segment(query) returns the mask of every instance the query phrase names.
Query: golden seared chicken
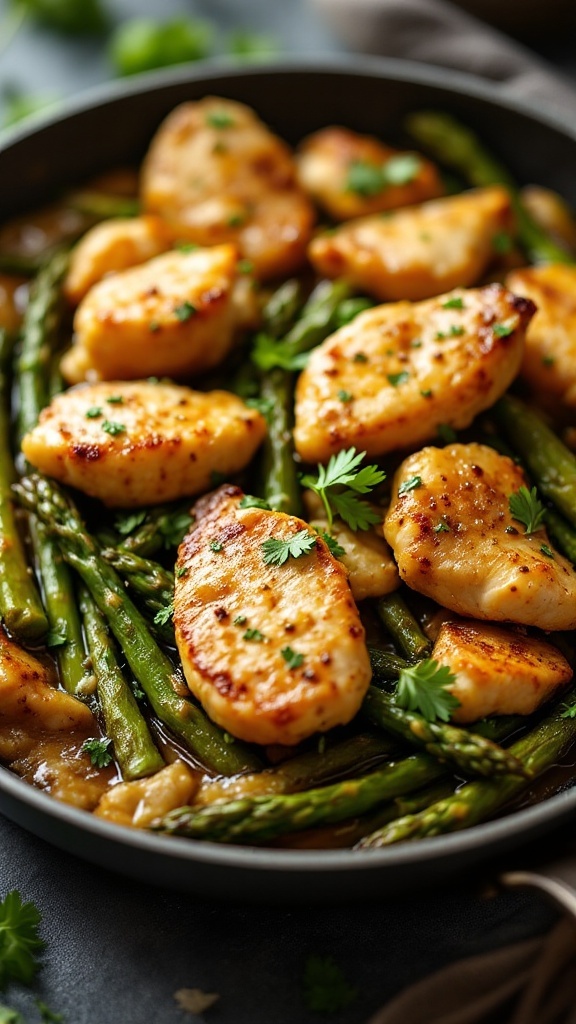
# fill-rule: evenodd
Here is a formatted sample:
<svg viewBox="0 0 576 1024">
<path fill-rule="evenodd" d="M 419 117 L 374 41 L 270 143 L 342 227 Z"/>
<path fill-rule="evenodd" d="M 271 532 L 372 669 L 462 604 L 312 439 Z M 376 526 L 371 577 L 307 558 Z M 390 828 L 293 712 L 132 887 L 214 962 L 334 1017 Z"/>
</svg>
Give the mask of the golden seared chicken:
<svg viewBox="0 0 576 1024">
<path fill-rule="evenodd" d="M 425 448 L 404 460 L 394 477 L 392 502 L 385 520 L 385 537 L 395 553 L 401 577 L 409 586 L 455 612 L 474 618 L 537 626 L 545 630 L 563 630 L 576 628 L 576 574 L 570 562 L 553 548 L 544 527 L 529 535 L 510 510 L 508 499 L 527 483 L 522 470 L 509 458 L 488 447 L 475 443 Z"/>
<path fill-rule="evenodd" d="M 177 645 L 188 685 L 212 719 L 236 737 L 256 743 L 294 745 L 310 735 L 350 721 L 359 708 L 372 675 L 362 625 L 349 587 L 346 570 L 302 520 L 285 514 L 241 506 L 242 491 L 228 485 L 201 500 L 195 508 L 197 523 L 184 540 L 178 554 L 174 603 L 174 621 Z"/>
<path fill-rule="evenodd" d="M 81 385 L 55 397 L 42 413 L 38 425 L 23 439 L 22 449 L 29 462 L 46 474 L 74 487 L 110 506 L 126 507 L 154 504 L 208 490 L 214 472 L 231 475 L 245 467 L 254 455 L 266 432 L 265 420 L 256 410 L 248 408 L 239 398 L 225 391 L 197 392 L 176 385 L 141 381 Z"/>
<path fill-rule="evenodd" d="M 530 715 L 560 687 L 566 686 L 574 674 L 570 665 L 557 648 L 541 639 L 527 636 L 511 627 L 505 628 L 482 622 L 448 621 L 442 625 L 431 656 L 441 665 L 447 666 L 456 677 L 456 682 L 448 688 L 461 704 L 452 714 L 453 721 L 468 723 L 488 716 L 513 714 Z"/>
<path fill-rule="evenodd" d="M 551 264 L 515 270 L 507 276 L 507 286 L 519 295 L 529 297 L 536 305 L 537 311 L 527 333 L 525 353 L 520 373 L 541 405 L 556 411 L 562 403 L 572 409 L 576 408 L 576 267 L 566 264 Z"/>
<path fill-rule="evenodd" d="M 19 329 L 22 317 L 21 306 L 18 300 L 18 293 L 26 284 L 26 279 L 15 276 L 0 273 L 0 328 L 10 333 L 16 332 Z"/>
<path fill-rule="evenodd" d="M 299 182 L 304 190 L 335 220 L 343 220 L 414 204 L 441 196 L 444 192 L 438 173 L 434 165 L 417 154 L 396 151 L 373 137 L 362 135 L 343 127 L 336 126 L 322 129 L 305 139 L 300 145 L 297 160 Z"/>
<path fill-rule="evenodd" d="M 77 305 L 93 285 L 109 274 L 141 264 L 161 254 L 170 248 L 173 241 L 172 235 L 166 224 L 157 217 L 149 215 L 130 218 L 112 218 L 96 225 L 85 234 L 72 251 L 69 268 L 64 284 L 64 294 L 73 305 Z"/>
<path fill-rule="evenodd" d="M 74 318 L 75 342 L 62 360 L 61 369 L 66 380 L 73 384 L 85 379 L 97 380 L 134 379 L 150 376 L 186 376 L 199 373 L 215 366 L 228 354 L 233 342 L 236 314 L 232 296 L 237 270 L 237 254 L 234 246 L 225 245 L 191 252 L 171 251 L 136 267 L 117 272 L 94 285 L 79 305 Z"/>
<path fill-rule="evenodd" d="M 327 462 L 332 454 L 353 445 L 373 456 L 421 443 L 436 437 L 440 423 L 460 429 L 468 426 L 476 415 L 503 394 L 518 372 L 523 352 L 525 331 L 534 310 L 531 302 L 513 295 L 499 285 L 490 285 L 478 290 L 460 290 L 415 305 L 405 302 L 380 306 L 362 313 L 315 349 L 297 383 L 294 437 L 297 451 L 306 462 Z"/>
<path fill-rule="evenodd" d="M 186 103 L 175 109 L 163 123 L 154 138 L 143 166 L 141 191 L 144 210 L 160 215 L 181 238 L 206 246 L 224 242 L 235 242 L 243 256 L 254 263 L 256 277 L 265 278 L 291 273 L 303 264 L 314 221 L 313 207 L 296 182 L 295 165 L 288 145 L 271 133 L 248 106 L 225 99 L 208 97 L 197 102 Z"/>
<path fill-rule="evenodd" d="M 400 583 L 397 567 L 389 547 L 383 538 L 381 527 L 373 527 L 369 530 L 354 531 L 337 517 L 333 524 L 331 534 L 344 551 L 339 557 L 348 571 L 350 584 L 355 601 L 383 596 L 397 589 Z M 312 491 L 305 491 L 304 502 L 309 522 L 314 529 L 324 532 L 328 531 L 328 524 L 321 498 Z"/>
<path fill-rule="evenodd" d="M 138 828 L 147 828 L 155 820 L 163 817 L 175 808 L 191 804 L 200 783 L 200 776 L 182 762 L 178 760 L 162 769 L 151 777 L 129 782 L 120 783 L 104 794 L 95 811 L 96 815 L 121 825 Z"/>
<path fill-rule="evenodd" d="M 379 214 L 357 219 L 314 239 L 309 247 L 309 259 L 320 273 L 330 278 L 341 277 L 382 300 L 420 300 L 435 296 L 458 286 L 466 287 L 477 283 L 495 255 L 495 238 L 512 229 L 512 214 L 508 192 L 502 186 L 491 186 L 436 200 L 384 215 Z"/>
</svg>

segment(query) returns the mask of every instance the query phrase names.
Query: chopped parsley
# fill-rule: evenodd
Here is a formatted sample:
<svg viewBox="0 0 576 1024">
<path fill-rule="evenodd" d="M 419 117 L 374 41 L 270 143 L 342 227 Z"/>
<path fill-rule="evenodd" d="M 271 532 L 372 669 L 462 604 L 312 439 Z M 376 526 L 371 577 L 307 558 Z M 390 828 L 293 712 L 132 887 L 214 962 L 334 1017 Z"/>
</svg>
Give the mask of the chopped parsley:
<svg viewBox="0 0 576 1024">
<path fill-rule="evenodd" d="M 244 633 L 241 638 L 247 641 L 258 642 L 264 642 L 266 638 L 258 629 L 254 629 L 248 628 Z"/>
<path fill-rule="evenodd" d="M 113 757 L 109 750 L 112 740 L 109 738 L 92 738 L 85 740 L 81 748 L 82 751 L 88 753 L 92 765 L 99 768 L 104 768 L 113 762 Z"/>
<path fill-rule="evenodd" d="M 85 416 L 86 418 L 91 419 L 97 418 L 103 415 L 103 411 L 101 407 L 93 406 L 86 410 Z"/>
<path fill-rule="evenodd" d="M 429 389 L 422 389 L 420 392 L 421 396 L 425 398 L 430 398 L 434 395 L 432 389 L 428 388 Z"/>
<path fill-rule="evenodd" d="M 395 700 L 398 705 L 406 710 L 419 712 L 429 722 L 440 720 L 446 722 L 450 720 L 451 714 L 460 704 L 459 700 L 451 694 L 447 688 L 456 682 L 456 677 L 447 666 L 441 666 L 433 659 L 426 659 L 417 665 L 401 670 L 395 694 Z"/>
<path fill-rule="evenodd" d="M 526 486 L 521 486 L 518 491 L 509 496 L 509 509 L 513 518 L 523 524 L 527 534 L 535 533 L 543 526 L 545 515 L 545 507 L 539 499 L 536 487 L 532 487 L 530 492 Z"/>
<path fill-rule="evenodd" d="M 353 357 L 353 363 L 361 363 L 363 364 L 368 362 L 368 357 L 362 352 L 357 352 Z"/>
<path fill-rule="evenodd" d="M 463 298 L 455 296 L 442 303 L 442 309 L 451 309 L 462 310 L 465 308 Z"/>
<path fill-rule="evenodd" d="M 271 507 L 268 502 L 261 498 L 253 495 L 244 495 L 239 503 L 239 508 L 255 508 L 268 511 L 271 511 Z"/>
<path fill-rule="evenodd" d="M 219 129 L 227 128 L 233 126 L 235 123 L 234 119 L 225 109 L 220 111 L 212 111 L 206 115 L 206 123 L 210 126 Z"/>
<path fill-rule="evenodd" d="M 410 374 L 406 371 L 401 371 L 394 374 L 388 374 L 387 378 L 390 384 L 395 387 L 405 383 L 409 380 Z"/>
<path fill-rule="evenodd" d="M 0 988 L 4 989 L 9 982 L 14 981 L 30 984 L 39 967 L 37 957 L 45 945 L 38 935 L 38 929 L 42 916 L 33 902 L 23 903 L 20 894 L 17 890 L 11 890 L 0 904 Z"/>
<path fill-rule="evenodd" d="M 106 398 L 106 402 L 110 404 L 124 404 L 124 395 L 111 395 Z"/>
<path fill-rule="evenodd" d="M 227 226 L 233 228 L 242 226 L 246 220 L 246 214 L 240 213 L 234 213 L 228 217 L 227 222 Z"/>
<path fill-rule="evenodd" d="M 437 429 L 437 433 L 440 439 L 446 443 L 451 443 L 457 441 L 457 434 L 451 426 L 447 424 L 438 424 Z"/>
<path fill-rule="evenodd" d="M 450 528 L 445 521 L 441 521 L 432 529 L 436 533 L 446 532 L 450 532 Z"/>
<path fill-rule="evenodd" d="M 353 401 L 353 394 L 345 390 L 339 390 L 337 396 L 342 403 L 347 404 Z"/>
<path fill-rule="evenodd" d="M 209 544 L 210 549 L 215 553 L 219 553 L 223 550 L 223 546 L 222 542 L 216 540 L 212 540 Z"/>
<path fill-rule="evenodd" d="M 497 323 L 492 326 L 492 330 L 494 334 L 498 337 L 506 337 L 510 335 L 514 332 L 516 325 L 514 324 L 501 323 Z"/>
<path fill-rule="evenodd" d="M 236 617 L 233 621 L 233 625 L 237 626 L 241 626 L 245 625 L 247 621 L 247 617 L 246 616 L 241 614 Z"/>
<path fill-rule="evenodd" d="M 148 323 L 148 330 L 152 333 L 157 333 L 160 329 L 160 325 L 157 321 L 153 320 Z M 155 379 L 149 378 L 149 382 L 158 383 L 158 379 L 156 377 Z"/>
<path fill-rule="evenodd" d="M 125 432 L 126 432 L 126 426 L 120 422 L 108 420 L 104 420 L 101 425 L 102 430 L 111 436 L 117 436 Z"/>
<path fill-rule="evenodd" d="M 158 521 L 158 530 L 163 539 L 163 547 L 168 550 L 178 546 L 187 532 L 194 519 L 190 513 L 184 512 L 177 512 L 161 517 Z"/>
<path fill-rule="evenodd" d="M 576 700 L 571 704 L 564 703 L 562 706 L 564 710 L 563 711 L 561 717 L 564 718 L 576 719 Z"/>
<path fill-rule="evenodd" d="M 174 613 L 174 605 L 171 601 L 157 612 L 153 620 L 154 624 L 162 626 L 168 624 Z"/>
<path fill-rule="evenodd" d="M 146 520 L 147 514 L 145 511 L 130 513 L 120 513 L 116 515 L 114 522 L 114 529 L 122 536 L 126 536 L 130 534 Z"/>
<path fill-rule="evenodd" d="M 449 336 L 454 337 L 458 337 L 464 335 L 465 331 L 464 327 L 460 325 L 451 325 L 449 332 Z"/>
<path fill-rule="evenodd" d="M 398 496 L 402 496 L 408 493 L 413 490 L 422 487 L 422 479 L 420 475 L 415 475 L 402 483 L 398 490 Z"/>
<path fill-rule="evenodd" d="M 548 545 L 542 544 L 540 548 L 541 553 L 553 560 L 555 559 L 555 555 Z"/>
<path fill-rule="evenodd" d="M 197 309 L 193 304 L 188 301 L 185 301 L 174 307 L 173 312 L 179 322 L 186 322 L 192 318 L 197 313 Z"/>
<path fill-rule="evenodd" d="M 304 972 L 303 984 L 304 1000 L 309 1011 L 316 1013 L 335 1013 L 347 1007 L 356 999 L 358 994 L 356 989 L 350 985 L 340 969 L 331 957 L 325 956 L 310 955 L 307 960 Z"/>
<path fill-rule="evenodd" d="M 319 536 L 323 539 L 333 557 L 338 559 L 342 557 L 346 554 L 345 548 L 341 546 L 337 540 L 332 535 L 325 531 L 317 531 Z"/>
<path fill-rule="evenodd" d="M 334 515 L 338 515 L 353 530 L 366 530 L 381 520 L 381 515 L 372 508 L 367 502 L 360 499 L 358 495 L 368 493 L 385 479 L 385 473 L 375 465 L 360 467 L 366 452 L 358 452 L 353 447 L 331 457 L 326 467 L 318 465 L 318 476 L 306 475 L 301 478 L 302 485 L 311 489 L 321 498 L 328 521 L 328 533 L 332 531 Z"/>
<path fill-rule="evenodd" d="M 288 344 L 280 342 L 263 332 L 259 332 L 256 336 L 251 353 L 251 360 L 258 368 L 265 371 L 277 367 L 289 371 L 299 371 L 306 366 L 310 356 L 310 352 L 302 352 L 294 353 Z"/>
<path fill-rule="evenodd" d="M 287 664 L 289 669 L 292 670 L 299 668 L 302 664 L 304 660 L 304 654 L 295 652 L 289 645 L 281 650 L 281 654 Z"/>
<path fill-rule="evenodd" d="M 371 198 L 378 195 L 390 186 L 400 186 L 408 184 L 415 180 L 420 172 L 422 165 L 422 161 L 416 154 L 406 153 L 392 156 L 383 164 L 379 165 L 363 160 L 351 161 L 346 181 L 346 191 L 350 191 L 364 198 Z"/>
<path fill-rule="evenodd" d="M 286 563 L 290 557 L 297 558 L 310 553 L 315 545 L 317 539 L 304 528 L 285 540 L 274 538 L 270 538 L 262 543 L 261 547 L 265 564 L 280 566 Z"/>
<path fill-rule="evenodd" d="M 176 569 L 175 575 L 177 579 L 181 579 L 187 575 L 189 571 L 189 566 L 181 566 Z"/>
</svg>

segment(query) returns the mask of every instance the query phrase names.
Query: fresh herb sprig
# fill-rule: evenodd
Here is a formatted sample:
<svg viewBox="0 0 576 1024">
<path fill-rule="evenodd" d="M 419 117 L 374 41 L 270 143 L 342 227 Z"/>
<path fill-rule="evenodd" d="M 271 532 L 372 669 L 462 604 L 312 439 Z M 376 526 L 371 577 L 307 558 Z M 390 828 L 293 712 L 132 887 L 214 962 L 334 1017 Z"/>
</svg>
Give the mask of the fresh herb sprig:
<svg viewBox="0 0 576 1024">
<path fill-rule="evenodd" d="M 380 522 L 381 517 L 367 502 L 360 499 L 357 495 L 369 493 L 385 479 L 385 473 L 374 465 L 360 467 L 366 453 L 358 451 L 353 447 L 331 457 L 326 467 L 319 465 L 317 477 L 306 475 L 300 480 L 303 486 L 312 490 L 321 498 L 328 521 L 328 533 L 332 532 L 334 516 L 338 516 L 353 530 L 365 530 Z"/>
<path fill-rule="evenodd" d="M 93 766 L 100 768 L 104 768 L 113 762 L 113 757 L 110 751 L 111 738 L 88 738 L 82 745 L 81 750 L 87 753 Z"/>
<path fill-rule="evenodd" d="M 260 332 L 255 339 L 251 354 L 251 360 L 260 370 L 265 371 L 275 368 L 296 372 L 301 370 L 306 366 L 310 356 L 309 352 L 294 353 L 286 344 L 278 341 L 264 332 Z"/>
<path fill-rule="evenodd" d="M 406 710 L 419 712 L 427 721 L 432 722 L 438 720 L 446 722 L 450 720 L 452 712 L 460 705 L 459 700 L 447 689 L 456 682 L 456 677 L 447 666 L 442 666 L 433 659 L 427 659 L 414 666 L 401 670 L 395 694 L 395 700 L 398 705 Z"/>
<path fill-rule="evenodd" d="M 311 552 L 316 543 L 316 537 L 304 529 L 286 539 L 270 538 L 262 543 L 261 547 L 265 564 L 280 566 L 284 565 L 289 558 L 297 558 Z"/>
<path fill-rule="evenodd" d="M 39 937 L 38 930 L 41 920 L 40 912 L 32 902 L 24 903 L 19 892 L 14 890 L 9 892 L 0 904 L 0 989 L 4 989 L 9 982 L 14 981 L 30 984 L 39 967 L 38 956 L 45 944 Z"/>
<path fill-rule="evenodd" d="M 536 487 L 532 487 L 530 492 L 526 486 L 521 486 L 518 491 L 509 496 L 509 507 L 512 517 L 524 525 L 527 534 L 535 533 L 543 527 L 546 511 L 538 496 Z"/>
</svg>

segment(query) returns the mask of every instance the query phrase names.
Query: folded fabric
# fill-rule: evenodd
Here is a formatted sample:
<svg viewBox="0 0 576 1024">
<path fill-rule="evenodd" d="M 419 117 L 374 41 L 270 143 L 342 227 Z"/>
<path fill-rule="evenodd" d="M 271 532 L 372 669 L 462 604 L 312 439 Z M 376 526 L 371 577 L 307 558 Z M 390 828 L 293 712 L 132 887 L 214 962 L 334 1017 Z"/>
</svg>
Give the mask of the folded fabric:
<svg viewBox="0 0 576 1024">
<path fill-rule="evenodd" d="M 543 938 L 530 940 L 452 964 L 406 990 L 370 1019 L 369 1024 L 576 1024 L 576 924 L 565 919 Z"/>
<path fill-rule="evenodd" d="M 570 83 L 529 50 L 459 9 L 445 0 L 310 0 L 313 6 L 342 40 L 353 50 L 384 56 L 415 60 L 460 70 L 502 83 L 503 94 L 523 99 L 537 99 L 565 116 L 576 117 L 576 92 Z"/>
</svg>

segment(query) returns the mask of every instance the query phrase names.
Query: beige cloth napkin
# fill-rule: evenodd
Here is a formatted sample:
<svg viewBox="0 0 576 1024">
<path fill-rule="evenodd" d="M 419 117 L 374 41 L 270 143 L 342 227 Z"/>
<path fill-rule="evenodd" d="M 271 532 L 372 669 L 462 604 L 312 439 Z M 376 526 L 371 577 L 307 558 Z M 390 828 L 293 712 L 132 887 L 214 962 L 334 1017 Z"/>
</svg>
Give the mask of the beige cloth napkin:
<svg viewBox="0 0 576 1024">
<path fill-rule="evenodd" d="M 542 104 L 555 108 L 559 113 L 576 118 L 576 92 L 567 80 L 529 50 L 445 0 L 310 0 L 311 4 L 334 32 L 353 50 L 365 53 L 421 61 L 467 72 L 501 83 L 503 94 L 527 100 L 535 99 Z M 517 3 L 518 17 L 522 17 L 521 3 Z"/>
<path fill-rule="evenodd" d="M 457 962 L 426 978 L 403 992 L 374 1016 L 367 1024 L 576 1024 L 576 922 L 564 920 L 543 938 L 533 939 L 492 952 Z"/>
</svg>

